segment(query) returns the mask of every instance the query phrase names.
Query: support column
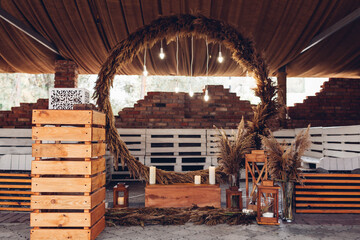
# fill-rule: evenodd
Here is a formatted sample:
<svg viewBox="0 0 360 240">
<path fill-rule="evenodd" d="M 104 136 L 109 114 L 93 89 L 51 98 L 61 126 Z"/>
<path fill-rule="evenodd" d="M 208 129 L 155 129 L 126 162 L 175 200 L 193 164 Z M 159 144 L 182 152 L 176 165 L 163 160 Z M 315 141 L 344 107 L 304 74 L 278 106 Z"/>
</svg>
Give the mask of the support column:
<svg viewBox="0 0 360 240">
<path fill-rule="evenodd" d="M 277 81 L 279 89 L 279 91 L 278 95 L 280 103 L 282 103 L 285 107 L 285 108 L 280 114 L 280 121 L 282 126 L 285 126 L 286 120 L 286 115 L 287 97 L 287 80 L 286 67 L 284 66 L 278 70 L 277 77 Z"/>
<path fill-rule="evenodd" d="M 77 64 L 73 61 L 69 60 L 56 60 L 55 65 L 55 80 L 54 87 L 57 88 L 77 88 L 78 84 L 78 68 Z"/>
</svg>

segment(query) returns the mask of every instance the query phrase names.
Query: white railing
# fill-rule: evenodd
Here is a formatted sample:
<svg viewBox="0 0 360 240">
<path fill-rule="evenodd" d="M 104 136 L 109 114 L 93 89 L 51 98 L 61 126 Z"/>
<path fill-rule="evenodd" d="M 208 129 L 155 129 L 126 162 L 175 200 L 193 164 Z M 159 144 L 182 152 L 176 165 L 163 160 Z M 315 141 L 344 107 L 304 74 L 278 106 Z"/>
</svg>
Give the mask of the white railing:
<svg viewBox="0 0 360 240">
<path fill-rule="evenodd" d="M 153 165 L 167 170 L 184 171 L 200 169 L 204 169 L 211 165 L 217 165 L 217 156 L 218 150 L 217 146 L 218 136 L 218 132 L 213 129 L 117 129 L 122 139 L 127 145 L 132 154 L 141 162 L 147 165 Z M 310 129 L 311 140 L 312 142 L 311 148 L 306 152 L 306 156 L 319 159 L 324 157 L 329 158 L 351 158 L 360 156 L 360 125 L 354 126 L 330 127 L 315 127 Z M 30 170 L 32 160 L 31 151 L 31 129 L 0 129 L 0 170 Z M 289 144 L 301 129 L 286 129 L 274 132 L 275 137 L 280 141 L 284 141 Z M 232 138 L 236 130 L 226 130 L 229 137 Z"/>
</svg>

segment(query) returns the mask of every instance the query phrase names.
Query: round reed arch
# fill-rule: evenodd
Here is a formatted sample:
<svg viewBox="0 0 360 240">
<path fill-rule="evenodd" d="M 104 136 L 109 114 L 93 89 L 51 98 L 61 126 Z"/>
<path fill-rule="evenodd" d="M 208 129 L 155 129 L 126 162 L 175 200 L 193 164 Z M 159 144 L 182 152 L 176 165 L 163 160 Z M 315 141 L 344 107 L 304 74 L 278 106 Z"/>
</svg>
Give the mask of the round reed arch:
<svg viewBox="0 0 360 240">
<path fill-rule="evenodd" d="M 117 69 L 132 61 L 135 56 L 146 47 L 151 48 L 156 42 L 166 38 L 169 42 L 175 39 L 176 36 L 183 37 L 207 38 L 209 42 L 220 43 L 232 52 L 232 59 L 249 72 L 256 79 L 257 87 L 254 94 L 261 99 L 261 103 L 254 108 L 254 116 L 252 120 L 248 122 L 248 130 L 255 135 L 256 148 L 260 149 L 261 143 L 260 136 L 267 133 L 266 121 L 278 114 L 280 106 L 276 97 L 277 89 L 268 76 L 268 71 L 264 60 L 256 51 L 251 41 L 243 36 L 234 28 L 228 24 L 222 21 L 211 19 L 201 15 L 196 15 L 185 14 L 162 17 L 158 18 L 148 25 L 144 26 L 116 45 L 102 67 L 99 73 L 95 88 L 94 98 L 100 111 L 103 111 L 106 115 L 106 126 L 107 142 L 109 149 L 116 159 L 120 158 L 123 166 L 126 163 L 130 172 L 133 177 L 140 178 L 148 181 L 149 173 L 149 168 L 138 161 L 131 155 L 125 144 L 120 138 L 115 126 L 113 111 L 110 102 L 110 92 Z M 193 175 L 202 175 L 202 181 L 207 181 L 208 175 L 207 170 L 203 170 L 184 173 L 165 171 L 157 169 L 157 182 L 165 184 L 184 182 L 193 182 Z M 220 167 L 216 169 L 216 173 L 219 183 L 225 177 Z M 118 166 L 117 159 L 114 163 L 116 169 Z"/>
</svg>

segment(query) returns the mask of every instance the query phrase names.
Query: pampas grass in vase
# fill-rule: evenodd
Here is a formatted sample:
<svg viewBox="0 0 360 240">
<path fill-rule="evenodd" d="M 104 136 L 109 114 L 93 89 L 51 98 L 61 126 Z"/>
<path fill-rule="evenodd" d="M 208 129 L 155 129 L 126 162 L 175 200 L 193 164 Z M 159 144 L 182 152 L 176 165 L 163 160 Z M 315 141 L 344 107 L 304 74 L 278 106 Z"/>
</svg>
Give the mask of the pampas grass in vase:
<svg viewBox="0 0 360 240">
<path fill-rule="evenodd" d="M 226 133 L 223 129 L 220 130 L 216 128 L 219 133 L 219 137 L 218 145 L 220 152 L 218 155 L 218 162 L 224 173 L 229 176 L 229 180 L 230 186 L 234 186 L 239 188 L 240 178 L 240 170 L 245 167 L 245 154 L 249 152 L 250 149 L 253 144 L 253 138 L 252 134 L 248 134 L 248 132 L 245 127 L 244 121 L 243 117 L 238 126 L 235 136 L 234 140 L 230 140 Z"/>
<path fill-rule="evenodd" d="M 299 132 L 289 147 L 284 143 L 280 144 L 271 133 L 268 137 L 262 137 L 262 142 L 269 156 L 268 163 L 268 170 L 271 177 L 274 181 L 278 181 L 282 185 L 283 203 L 283 218 L 290 222 L 293 220 L 293 198 L 294 182 L 301 182 L 301 169 L 300 171 L 301 163 L 301 157 L 304 153 L 311 145 L 310 137 L 309 132 L 310 124 L 307 129 Z"/>
</svg>

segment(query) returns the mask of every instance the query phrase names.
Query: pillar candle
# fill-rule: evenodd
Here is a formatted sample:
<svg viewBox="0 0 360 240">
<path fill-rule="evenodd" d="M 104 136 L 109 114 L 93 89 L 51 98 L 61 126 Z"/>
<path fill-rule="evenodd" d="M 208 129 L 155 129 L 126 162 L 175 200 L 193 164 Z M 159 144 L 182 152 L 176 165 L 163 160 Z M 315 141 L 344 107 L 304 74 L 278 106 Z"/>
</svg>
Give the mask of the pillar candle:
<svg viewBox="0 0 360 240">
<path fill-rule="evenodd" d="M 156 167 L 152 166 L 150 166 L 149 182 L 149 184 L 156 184 Z"/>
<path fill-rule="evenodd" d="M 194 180 L 194 184 L 201 184 L 201 176 L 197 175 L 195 175 Z"/>
<path fill-rule="evenodd" d="M 118 204 L 120 205 L 124 205 L 124 197 L 118 197 Z"/>
<path fill-rule="evenodd" d="M 215 166 L 210 166 L 209 169 L 209 184 L 210 184 L 214 185 L 216 181 L 215 178 Z"/>
</svg>

